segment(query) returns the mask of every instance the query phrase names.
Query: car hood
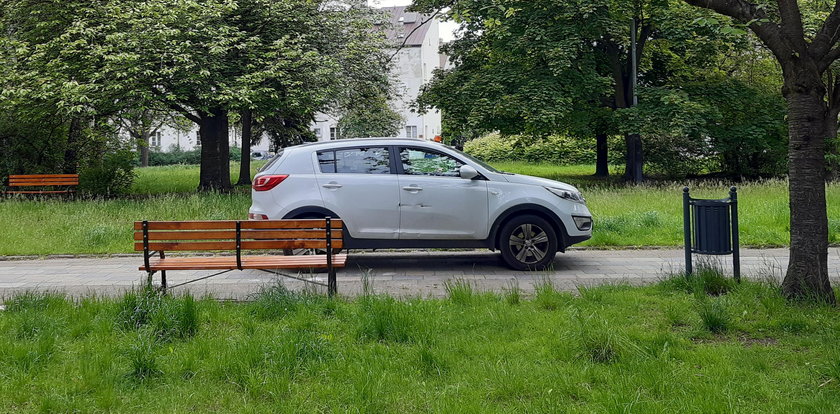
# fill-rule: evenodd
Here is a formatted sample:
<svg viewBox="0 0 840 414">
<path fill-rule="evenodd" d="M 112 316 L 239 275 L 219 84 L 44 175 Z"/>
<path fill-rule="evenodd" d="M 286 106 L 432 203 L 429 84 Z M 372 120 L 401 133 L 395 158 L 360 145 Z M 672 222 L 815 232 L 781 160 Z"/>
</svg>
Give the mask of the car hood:
<svg viewBox="0 0 840 414">
<path fill-rule="evenodd" d="M 506 174 L 505 177 L 509 182 L 513 183 L 533 185 L 546 187 L 557 188 L 565 190 L 580 192 L 577 188 L 569 184 L 563 182 L 542 178 L 525 175 L 515 174 Z"/>
</svg>

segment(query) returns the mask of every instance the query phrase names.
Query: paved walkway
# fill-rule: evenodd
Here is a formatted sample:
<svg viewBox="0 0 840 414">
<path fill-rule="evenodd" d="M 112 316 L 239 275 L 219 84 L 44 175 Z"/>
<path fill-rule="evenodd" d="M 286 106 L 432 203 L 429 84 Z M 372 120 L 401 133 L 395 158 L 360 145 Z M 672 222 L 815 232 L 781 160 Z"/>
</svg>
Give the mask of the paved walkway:
<svg viewBox="0 0 840 414">
<path fill-rule="evenodd" d="M 364 279 L 371 283 L 374 290 L 400 296 L 441 296 L 445 294 L 444 281 L 457 278 L 472 281 L 481 289 L 499 291 L 515 283 L 525 291 L 531 291 L 535 283 L 548 279 L 561 289 L 574 290 L 577 286 L 616 283 L 644 284 L 656 281 L 669 273 L 683 269 L 684 254 L 682 250 L 572 250 L 556 257 L 552 270 L 539 272 L 516 272 L 505 267 L 498 254 L 487 251 L 433 251 L 413 252 L 351 253 L 346 267 L 338 272 L 338 291 L 345 296 L 361 293 Z M 141 284 L 146 274 L 137 270 L 142 262 L 141 257 L 115 257 L 111 258 L 71 258 L 32 260 L 0 260 L 0 299 L 27 290 L 44 290 L 63 291 L 73 295 L 97 294 L 114 295 Z M 220 299 L 245 299 L 264 285 L 276 282 L 277 276 L 257 271 L 234 271 L 178 289 L 189 289 L 193 294 L 202 295 L 206 293 Z M 787 265 L 788 249 L 750 249 L 741 251 L 742 275 L 749 278 L 781 278 Z M 840 248 L 831 248 L 828 271 L 836 285 L 840 276 Z M 213 273 L 202 271 L 168 272 L 169 283 L 174 284 Z M 291 289 L 302 289 L 303 282 L 286 279 L 282 282 Z M 731 269 L 731 256 L 718 258 L 726 269 Z M 320 281 L 325 281 L 325 274 L 317 274 L 313 276 Z"/>
</svg>

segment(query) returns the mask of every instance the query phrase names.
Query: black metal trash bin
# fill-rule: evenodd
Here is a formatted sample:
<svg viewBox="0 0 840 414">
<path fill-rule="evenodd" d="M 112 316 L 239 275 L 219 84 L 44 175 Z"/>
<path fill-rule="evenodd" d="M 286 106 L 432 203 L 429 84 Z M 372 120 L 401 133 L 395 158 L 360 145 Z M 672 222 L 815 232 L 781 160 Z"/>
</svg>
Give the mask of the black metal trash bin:
<svg viewBox="0 0 840 414">
<path fill-rule="evenodd" d="M 730 198 L 717 200 L 694 199 L 690 197 L 689 188 L 684 187 L 684 219 L 686 270 L 687 274 L 692 274 L 692 253 L 711 255 L 733 255 L 734 278 L 740 282 L 739 242 L 738 231 L 737 196 L 736 187 L 730 187 Z"/>
</svg>

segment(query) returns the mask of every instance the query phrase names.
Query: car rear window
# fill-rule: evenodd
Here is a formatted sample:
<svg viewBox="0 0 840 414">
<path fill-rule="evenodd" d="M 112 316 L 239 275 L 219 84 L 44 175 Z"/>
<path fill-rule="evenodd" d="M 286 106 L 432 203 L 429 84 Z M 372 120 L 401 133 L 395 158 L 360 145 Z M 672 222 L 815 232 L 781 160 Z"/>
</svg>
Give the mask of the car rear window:
<svg viewBox="0 0 840 414">
<path fill-rule="evenodd" d="M 267 170 L 279 160 L 284 155 L 284 151 L 280 150 L 276 155 L 275 157 L 274 157 L 262 167 L 258 170 L 258 172 L 262 172 Z"/>
</svg>

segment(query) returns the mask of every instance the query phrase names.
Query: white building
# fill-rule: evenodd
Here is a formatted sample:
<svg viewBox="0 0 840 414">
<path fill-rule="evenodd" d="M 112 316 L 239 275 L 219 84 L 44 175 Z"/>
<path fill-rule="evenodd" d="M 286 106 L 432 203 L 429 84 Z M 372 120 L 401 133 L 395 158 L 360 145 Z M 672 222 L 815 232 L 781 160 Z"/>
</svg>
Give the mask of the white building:
<svg viewBox="0 0 840 414">
<path fill-rule="evenodd" d="M 446 63 L 446 57 L 439 53 L 440 41 L 440 21 L 425 15 L 406 11 L 406 6 L 381 8 L 391 14 L 391 26 L 386 31 L 389 40 L 397 47 L 404 44 L 395 57 L 392 78 L 398 90 L 399 100 L 391 102 L 392 109 L 401 114 L 405 124 L 395 136 L 426 139 L 430 140 L 441 133 L 441 116 L 438 110 L 432 110 L 422 115 L 411 110 L 410 105 L 418 97 L 421 86 L 430 80 L 435 69 L 443 67 Z M 318 113 L 311 129 L 320 141 L 335 139 L 340 136 L 338 129 L 338 119 L 328 114 Z"/>
<path fill-rule="evenodd" d="M 447 64 L 446 56 L 439 54 L 440 40 L 440 21 L 425 15 L 406 11 L 406 6 L 381 8 L 391 14 L 391 27 L 386 29 L 387 37 L 396 47 L 403 45 L 395 57 L 392 80 L 397 88 L 399 99 L 390 103 L 395 111 L 399 112 L 406 123 L 394 137 L 410 137 L 430 140 L 441 133 L 441 115 L 436 109 L 421 115 L 411 110 L 410 105 L 418 97 L 421 86 L 430 80 L 435 69 L 443 67 Z M 194 126 L 192 130 L 187 132 L 165 127 L 151 137 L 150 145 L 154 151 L 169 151 L 175 147 L 185 151 L 193 150 L 199 145 L 198 127 Z M 328 114 L 318 113 L 311 129 L 320 142 L 338 138 L 338 119 Z M 229 135 L 231 147 L 240 146 L 240 134 L 232 127 Z M 270 142 L 264 137 L 257 145 L 252 146 L 252 151 L 269 151 Z"/>
</svg>

